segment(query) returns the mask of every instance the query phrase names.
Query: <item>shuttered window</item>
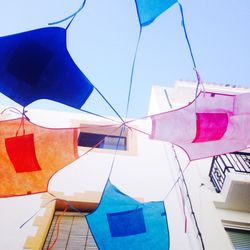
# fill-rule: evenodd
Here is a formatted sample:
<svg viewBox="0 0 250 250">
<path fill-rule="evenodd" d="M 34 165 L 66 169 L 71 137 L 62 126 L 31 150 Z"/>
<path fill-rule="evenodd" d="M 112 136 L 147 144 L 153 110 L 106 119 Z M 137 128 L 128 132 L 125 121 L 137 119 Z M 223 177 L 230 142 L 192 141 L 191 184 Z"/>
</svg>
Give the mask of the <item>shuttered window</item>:
<svg viewBox="0 0 250 250">
<path fill-rule="evenodd" d="M 89 229 L 86 219 L 82 214 L 77 213 L 67 212 L 61 220 L 60 224 L 60 228 L 58 238 L 55 245 L 54 244 L 53 250 L 64 250 L 62 249 L 69 250 L 98 250 L 90 230 Z M 50 245 L 52 244 L 56 237 L 57 231 L 57 223 L 62 213 L 60 212 L 55 212 L 48 234 L 43 247 L 43 250 L 47 250 Z"/>
<path fill-rule="evenodd" d="M 228 232 L 229 238 L 230 238 L 235 249 L 236 250 L 250 250 L 250 231 L 226 228 L 227 234 Z"/>
</svg>

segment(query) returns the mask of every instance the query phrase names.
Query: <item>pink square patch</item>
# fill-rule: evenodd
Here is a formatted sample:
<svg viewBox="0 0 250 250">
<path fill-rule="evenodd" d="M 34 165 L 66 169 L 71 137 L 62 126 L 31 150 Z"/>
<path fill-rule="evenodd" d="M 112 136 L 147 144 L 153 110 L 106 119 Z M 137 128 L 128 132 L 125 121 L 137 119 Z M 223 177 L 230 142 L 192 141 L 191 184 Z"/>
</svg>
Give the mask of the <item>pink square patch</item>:
<svg viewBox="0 0 250 250">
<path fill-rule="evenodd" d="M 193 139 L 193 143 L 198 142 L 214 141 L 219 140 L 222 138 L 225 133 L 227 129 L 228 123 L 228 114 L 226 113 L 197 113 L 196 116 L 196 136 L 194 140 Z"/>
</svg>

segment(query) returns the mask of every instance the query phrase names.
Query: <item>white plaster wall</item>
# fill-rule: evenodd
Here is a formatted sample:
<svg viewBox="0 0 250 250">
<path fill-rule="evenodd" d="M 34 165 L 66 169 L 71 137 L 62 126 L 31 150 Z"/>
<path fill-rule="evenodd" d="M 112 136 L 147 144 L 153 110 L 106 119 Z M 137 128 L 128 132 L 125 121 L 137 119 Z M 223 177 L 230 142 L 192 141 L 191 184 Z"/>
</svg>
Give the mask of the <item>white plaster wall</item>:
<svg viewBox="0 0 250 250">
<path fill-rule="evenodd" d="M 193 206 L 205 245 L 205 249 L 212 250 L 232 250 L 233 248 L 231 241 L 230 241 L 222 223 L 223 220 L 231 221 L 233 223 L 238 223 L 238 227 L 242 223 L 244 217 L 244 224 L 249 224 L 245 228 L 250 228 L 249 219 L 250 221 L 250 213 L 243 213 L 239 211 L 234 211 L 219 209 L 215 207 L 214 201 L 221 200 L 223 195 L 215 192 L 214 188 L 209 179 L 209 172 L 212 158 L 207 159 L 193 161 L 185 172 L 185 178 L 189 191 Z M 157 113 L 169 110 L 167 99 L 165 97 L 164 89 L 167 90 L 173 106 L 175 108 L 184 106 L 194 99 L 194 96 L 196 84 L 193 82 L 177 81 L 175 88 L 170 91 L 168 88 L 154 85 L 152 93 L 151 100 L 153 100 L 152 105 L 150 109 L 152 113 Z M 205 91 L 215 91 L 225 93 L 242 93 L 249 92 L 250 90 L 245 88 L 237 88 L 230 86 L 225 86 L 213 84 L 205 85 Z M 197 234 L 195 234 L 195 229 L 189 227 L 187 236 L 191 245 L 191 249 L 196 249 L 193 245 L 197 246 Z M 186 212 L 188 215 L 188 221 L 192 222 L 192 216 L 186 197 Z M 180 161 L 183 162 L 186 157 L 185 153 L 180 149 L 178 149 L 178 156 Z M 183 249 L 187 249 L 184 242 L 182 242 Z M 184 162 L 182 166 L 186 166 Z M 154 110 L 155 108 L 159 110 Z"/>
<path fill-rule="evenodd" d="M 144 198 L 145 201 L 159 200 L 163 200 L 172 187 L 178 176 L 176 163 L 169 144 L 149 139 L 147 135 L 141 133 L 137 133 L 137 155 L 128 156 L 117 154 L 114 161 L 114 165 L 111 180 L 117 187 L 130 196 Z M 106 182 L 114 156 L 114 153 L 103 153 L 91 152 L 77 160 L 54 175 L 49 184 L 49 191 L 60 191 L 69 194 L 87 191 L 102 191 Z M 0 230 L 1 236 L 0 249 L 18 250 L 22 248 L 27 237 L 36 233 L 36 227 L 32 226 L 33 218 L 21 229 L 19 229 L 20 225 L 33 215 L 40 207 L 40 195 L 31 195 L 14 198 L 4 198 L 0 199 L 0 206 L 1 210 L 0 217 Z M 178 188 L 174 188 L 168 195 L 166 199 L 166 207 L 169 224 L 171 250 L 179 250 L 183 249 L 192 250 L 200 249 L 198 240 L 194 240 L 196 233 L 191 219 L 188 224 L 188 233 L 184 234 L 184 218 L 183 214 L 180 194 Z M 80 114 L 40 111 L 32 112 L 26 113 L 33 121 L 40 125 L 52 127 L 65 127 L 70 126 L 72 119 L 87 119 L 87 117 Z M 148 120 L 144 120 L 133 123 L 139 128 L 144 131 L 149 131 Z M 38 215 L 43 214 L 43 210 L 38 213 Z"/>
<path fill-rule="evenodd" d="M 129 156 L 116 154 L 111 180 L 120 190 L 133 197 L 142 197 L 145 201 L 160 200 L 165 200 L 167 214 L 170 233 L 170 250 L 197 250 L 202 249 L 188 202 L 184 191 L 185 209 L 188 221 L 186 234 L 184 230 L 184 215 L 179 186 L 174 184 L 180 175 L 174 153 L 170 144 L 149 139 L 147 135 L 137 132 L 137 155 Z M 223 228 L 221 221 L 223 217 L 231 217 L 229 212 L 223 214 L 223 210 L 216 210 L 213 201 L 218 196 L 209 180 L 208 175 L 211 159 L 192 161 L 185 172 L 185 176 L 193 206 L 204 241 L 206 250 L 231 250 L 232 246 Z M 114 153 L 103 153 L 91 152 L 77 160 L 54 175 L 49 184 L 49 191 L 61 191 L 69 194 L 87 191 L 102 191 L 106 182 L 114 156 Z M 27 236 L 35 234 L 37 228 L 32 226 L 33 218 L 22 229 L 18 227 L 40 208 L 40 195 L 31 195 L 15 198 L 0 199 L 0 232 L 1 238 L 0 249 L 18 250 L 22 248 Z M 96 120 L 91 116 L 86 116 L 81 113 L 38 111 L 28 111 L 28 116 L 36 123 L 44 126 L 55 127 L 70 127 L 72 119 L 83 119 Z M 151 97 L 152 103 L 149 114 L 156 113 L 159 109 L 162 113 L 167 105 L 161 95 L 162 91 L 154 89 L 154 96 Z M 145 132 L 150 132 L 150 120 L 142 120 L 132 123 Z M 188 162 L 188 158 L 182 150 L 175 147 L 183 170 Z M 242 220 L 242 213 L 233 212 L 234 220 Z M 244 218 L 249 219 L 249 214 L 244 214 Z M 185 190 L 181 181 L 180 186 Z M 99 119 L 105 124 L 105 120 Z M 40 211 L 40 215 L 44 212 Z"/>
</svg>

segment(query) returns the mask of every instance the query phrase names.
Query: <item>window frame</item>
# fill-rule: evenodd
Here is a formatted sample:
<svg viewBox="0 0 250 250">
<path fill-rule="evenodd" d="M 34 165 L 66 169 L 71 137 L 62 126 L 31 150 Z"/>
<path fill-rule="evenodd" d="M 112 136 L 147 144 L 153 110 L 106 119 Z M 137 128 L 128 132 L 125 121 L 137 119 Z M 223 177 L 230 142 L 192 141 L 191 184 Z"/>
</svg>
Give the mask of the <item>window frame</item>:
<svg viewBox="0 0 250 250">
<path fill-rule="evenodd" d="M 81 131 L 80 132 L 78 136 L 78 147 L 95 147 L 101 149 L 116 150 L 127 151 L 127 137 L 125 136 L 109 135 L 97 133 L 92 133 Z M 108 139 L 114 139 L 114 143 L 106 143 L 105 140 Z M 87 138 L 85 145 L 84 145 L 82 141 L 84 141 L 84 137 Z M 87 137 L 91 137 L 91 136 L 93 137 L 88 139 Z M 119 145 L 118 143 L 119 141 Z"/>
<path fill-rule="evenodd" d="M 37 227 L 36 235 L 29 236 L 27 237 L 23 247 L 23 249 L 27 249 L 32 250 L 42 249 L 49 231 L 51 223 L 53 219 L 54 213 L 57 211 L 64 211 L 65 207 L 65 200 L 69 201 L 74 208 L 87 213 L 94 211 L 97 207 L 101 197 L 101 193 L 97 192 L 87 191 L 83 193 L 78 193 L 74 195 L 70 196 L 65 196 L 63 193 L 50 191 L 54 196 L 58 198 L 57 200 L 53 199 L 49 193 L 43 193 L 41 197 L 42 201 L 41 205 L 41 209 L 44 208 L 44 212 L 42 216 L 36 216 L 33 222 L 33 226 Z M 73 211 L 69 209 L 70 213 Z"/>
<path fill-rule="evenodd" d="M 75 120 L 71 120 L 71 123 L 72 127 L 79 127 L 78 136 L 79 137 L 80 132 L 99 134 L 101 134 L 109 136 L 117 136 L 126 137 L 126 150 L 117 150 L 117 152 L 115 152 L 119 155 L 134 156 L 138 154 L 137 143 L 138 145 L 137 138 L 137 131 L 133 129 L 129 129 L 128 127 L 125 127 L 121 134 L 121 125 L 120 123 L 102 122 L 86 120 L 77 120 L 73 119 Z M 79 155 L 80 155 L 91 149 L 92 152 L 98 153 L 113 154 L 116 150 L 114 149 L 93 148 L 91 147 L 78 146 L 78 151 Z"/>
</svg>

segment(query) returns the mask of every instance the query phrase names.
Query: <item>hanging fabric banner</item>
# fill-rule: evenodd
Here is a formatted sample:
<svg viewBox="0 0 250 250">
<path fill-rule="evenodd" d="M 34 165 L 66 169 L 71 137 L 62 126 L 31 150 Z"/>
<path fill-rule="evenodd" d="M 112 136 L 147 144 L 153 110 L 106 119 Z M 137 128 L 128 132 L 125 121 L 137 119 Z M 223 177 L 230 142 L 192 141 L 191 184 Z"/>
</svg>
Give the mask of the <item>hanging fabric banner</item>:
<svg viewBox="0 0 250 250">
<path fill-rule="evenodd" d="M 77 129 L 73 128 L 63 129 L 51 129 L 38 126 L 30 122 L 24 118 L 10 120 L 0 121 L 0 183 L 0 197 L 8 197 L 22 195 L 39 193 L 40 192 L 46 192 L 49 180 L 55 173 L 78 158 L 77 147 Z"/>
<path fill-rule="evenodd" d="M 62 103 L 79 109 L 83 105 L 90 95 L 93 90 L 93 86 L 90 82 L 73 61 L 67 49 L 66 40 L 66 29 L 57 27 L 48 27 L 3 37 L 0 37 L 0 92 L 7 96 L 22 106 L 26 106 L 39 99 L 48 99 Z"/>
<path fill-rule="evenodd" d="M 140 23 L 141 26 L 145 26 L 150 24 L 151 23 L 161 14 L 170 7 L 178 1 L 176 0 L 135 0 L 137 9 L 137 11 Z"/>
<path fill-rule="evenodd" d="M 235 95 L 230 95 L 205 92 L 207 93 L 200 93 L 196 100 L 187 106 L 179 109 L 151 116 L 152 120 L 152 130 L 150 138 L 170 142 L 184 149 L 190 160 L 194 160 L 213 156 L 242 150 L 247 148 L 250 144 L 249 123 L 250 125 L 250 93 Z"/>
<path fill-rule="evenodd" d="M 92 213 L 87 215 L 86 218 L 97 245 L 100 250 L 107 249 L 111 250 L 144 249 L 169 249 L 169 234 L 166 213 L 163 201 L 157 202 L 153 202 L 141 203 L 131 198 L 119 190 L 109 181 L 108 181 L 102 196 L 101 201 L 97 209 Z"/>
</svg>

